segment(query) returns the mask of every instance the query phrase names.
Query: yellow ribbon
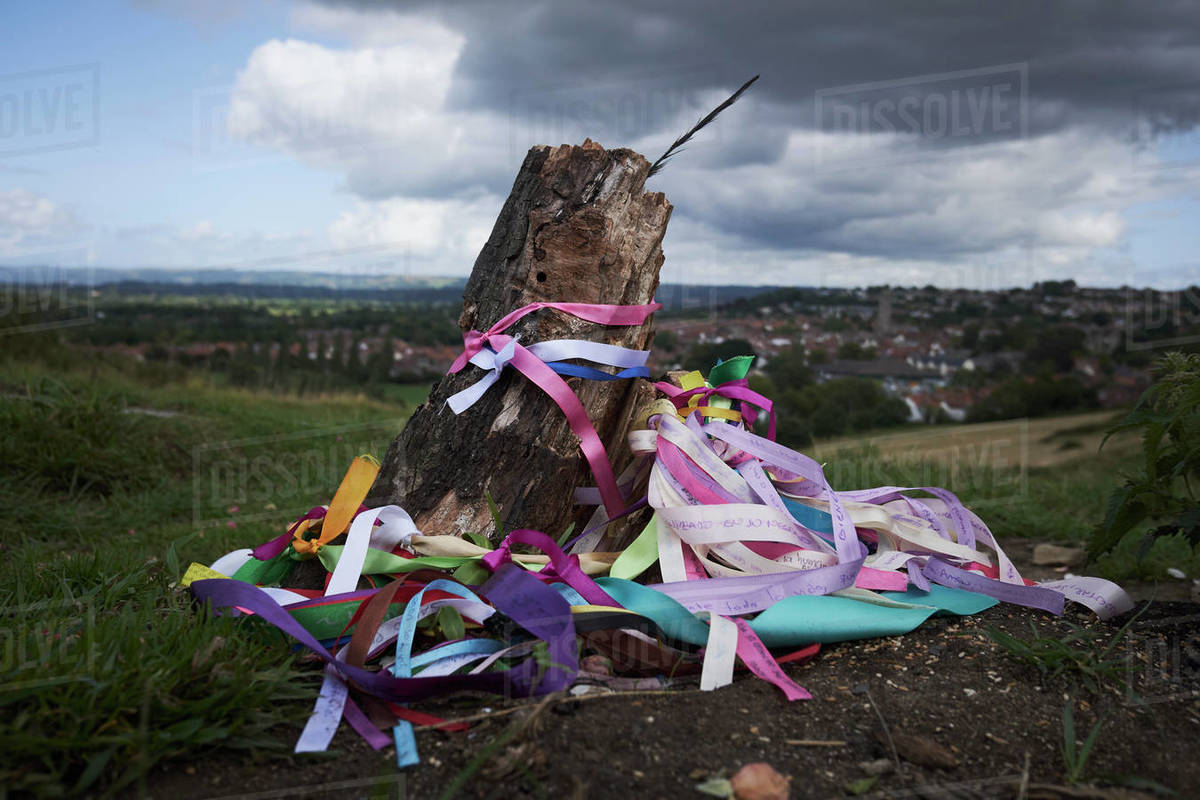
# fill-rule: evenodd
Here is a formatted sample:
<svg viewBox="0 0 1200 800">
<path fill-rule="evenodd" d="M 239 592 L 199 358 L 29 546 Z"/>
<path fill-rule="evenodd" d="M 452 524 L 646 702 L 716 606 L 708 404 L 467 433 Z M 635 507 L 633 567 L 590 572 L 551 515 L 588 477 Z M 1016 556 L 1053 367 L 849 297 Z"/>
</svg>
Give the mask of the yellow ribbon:
<svg viewBox="0 0 1200 800">
<path fill-rule="evenodd" d="M 303 538 L 313 521 L 297 526 L 292 544 L 295 551 L 302 556 L 311 557 L 316 554 L 320 547 L 328 543 L 346 530 L 353 519 L 374 482 L 381 466 L 372 456 L 365 455 L 354 459 L 337 490 L 322 521 L 320 533 L 316 540 L 308 540 Z"/>
</svg>

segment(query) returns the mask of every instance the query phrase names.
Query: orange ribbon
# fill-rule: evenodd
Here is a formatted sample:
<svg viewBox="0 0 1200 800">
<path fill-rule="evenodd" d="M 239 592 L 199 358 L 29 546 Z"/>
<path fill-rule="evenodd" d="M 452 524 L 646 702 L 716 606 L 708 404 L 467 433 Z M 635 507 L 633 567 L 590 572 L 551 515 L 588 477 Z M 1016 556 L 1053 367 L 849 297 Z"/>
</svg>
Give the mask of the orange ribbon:
<svg viewBox="0 0 1200 800">
<path fill-rule="evenodd" d="M 309 525 L 297 526 L 292 544 L 295 551 L 306 558 L 315 555 L 321 547 L 348 529 L 349 525 L 373 485 L 381 465 L 371 456 L 359 456 L 354 459 L 337 490 L 324 517 L 318 538 L 314 540 L 303 539 Z"/>
</svg>

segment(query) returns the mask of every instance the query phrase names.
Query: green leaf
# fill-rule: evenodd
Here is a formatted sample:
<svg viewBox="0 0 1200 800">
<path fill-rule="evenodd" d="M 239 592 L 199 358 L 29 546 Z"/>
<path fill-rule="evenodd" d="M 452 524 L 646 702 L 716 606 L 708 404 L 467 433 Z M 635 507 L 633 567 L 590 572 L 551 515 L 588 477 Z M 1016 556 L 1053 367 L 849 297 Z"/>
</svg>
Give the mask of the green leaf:
<svg viewBox="0 0 1200 800">
<path fill-rule="evenodd" d="M 505 535 L 501 515 L 498 507 L 489 492 L 485 492 L 485 499 L 490 511 L 496 531 L 496 536 L 498 541 L 503 539 Z"/>
<path fill-rule="evenodd" d="M 856 796 L 864 794 L 868 792 L 878 783 L 880 776 L 867 776 L 851 782 L 846 785 L 845 789 L 848 794 Z"/>
<path fill-rule="evenodd" d="M 447 641 L 465 638 L 465 624 L 459 611 L 453 607 L 447 606 L 440 609 L 437 614 L 437 624 Z"/>
<path fill-rule="evenodd" d="M 465 562 L 452 573 L 451 577 L 460 583 L 471 586 L 477 586 L 485 582 L 491 575 L 490 571 L 477 560 L 470 560 Z"/>
<path fill-rule="evenodd" d="M 695 785 L 695 789 L 701 793 L 720 798 L 734 798 L 732 786 L 729 780 L 725 778 L 715 777 Z"/>
<path fill-rule="evenodd" d="M 1146 507 L 1142 501 L 1135 499 L 1137 494 L 1133 486 L 1127 485 L 1116 489 L 1109 495 L 1104 522 L 1095 530 L 1088 544 L 1088 556 L 1093 560 L 1113 549 L 1121 539 L 1123 535 L 1146 517 Z"/>
<path fill-rule="evenodd" d="M 1105 714 L 1093 725 L 1078 754 L 1078 758 L 1080 769 L 1080 777 L 1082 777 L 1083 767 L 1086 763 L 1093 748 L 1100 734 L 1102 727 L 1107 720 L 1109 715 Z"/>
<path fill-rule="evenodd" d="M 193 533 L 173 540 L 168 547 L 165 557 L 166 564 L 168 572 L 172 579 L 178 579 L 182 574 L 178 552 L 179 548 L 187 544 L 199 534 Z"/>
<path fill-rule="evenodd" d="M 1075 730 L 1073 712 L 1073 697 L 1065 704 L 1062 718 L 1063 736 L 1062 755 L 1069 774 L 1075 775 L 1076 753 Z"/>
<path fill-rule="evenodd" d="M 72 790 L 73 795 L 80 793 L 96 781 L 117 750 L 117 746 L 113 746 L 91 757 Z"/>
<path fill-rule="evenodd" d="M 476 545 L 483 548 L 492 549 L 492 545 L 485 535 L 475 532 L 464 532 L 464 538 Z"/>
<path fill-rule="evenodd" d="M 1158 459 L 1160 446 L 1166 429 L 1163 424 L 1155 422 L 1148 425 L 1143 435 L 1143 451 L 1148 479 L 1153 482 L 1157 476 Z"/>
</svg>

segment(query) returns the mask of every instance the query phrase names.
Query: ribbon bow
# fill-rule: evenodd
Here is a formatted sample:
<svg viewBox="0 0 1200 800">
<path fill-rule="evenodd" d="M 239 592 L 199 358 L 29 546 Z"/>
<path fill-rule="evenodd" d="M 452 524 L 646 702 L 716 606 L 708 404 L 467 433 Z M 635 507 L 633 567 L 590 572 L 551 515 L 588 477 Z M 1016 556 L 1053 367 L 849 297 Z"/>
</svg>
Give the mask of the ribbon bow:
<svg viewBox="0 0 1200 800">
<path fill-rule="evenodd" d="M 514 336 L 499 352 L 486 348 L 482 348 L 470 358 L 469 362 L 487 371 L 479 381 L 447 399 L 447 404 L 455 414 L 459 414 L 475 403 L 493 385 L 497 382 L 503 370 L 513 358 L 518 341 Z"/>
<path fill-rule="evenodd" d="M 624 503 L 604 447 L 579 399 L 556 371 L 534 352 L 503 332 L 521 318 L 537 310 L 551 308 L 597 324 L 632 326 L 642 324 L 661 304 L 623 305 L 535 302 L 511 312 L 484 332 L 473 330 L 464 333 L 464 349 L 448 369 L 448 374 L 457 374 L 470 362 L 490 371 L 481 380 L 447 400 L 456 414 L 469 407 L 498 380 L 502 369 L 510 364 L 550 396 L 563 412 L 572 430 L 580 439 L 580 447 L 593 473 L 607 512 L 612 517 L 624 511 Z M 627 361 L 631 352 L 620 347 L 627 355 L 621 357 L 622 362 Z"/>
<path fill-rule="evenodd" d="M 684 417 L 699 411 L 703 416 L 734 419 L 729 410 L 711 406 L 707 401 L 714 396 L 740 401 L 741 409 L 740 416 L 745 419 L 748 426 L 753 426 L 757 413 L 752 406 L 756 406 L 768 414 L 768 426 L 767 439 L 774 441 L 776 433 L 776 419 L 772 401 L 748 388 L 748 380 L 743 378 L 725 382 L 714 386 L 703 386 L 687 389 L 682 389 L 666 382 L 659 382 L 654 385 L 666 394 Z"/>
</svg>

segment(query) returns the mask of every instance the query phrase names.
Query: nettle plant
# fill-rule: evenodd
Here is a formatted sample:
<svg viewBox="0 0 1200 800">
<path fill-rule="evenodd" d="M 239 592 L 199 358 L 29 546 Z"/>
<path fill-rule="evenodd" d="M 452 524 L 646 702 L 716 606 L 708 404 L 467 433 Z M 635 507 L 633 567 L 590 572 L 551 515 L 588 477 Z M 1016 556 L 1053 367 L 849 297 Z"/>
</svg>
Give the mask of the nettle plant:
<svg viewBox="0 0 1200 800">
<path fill-rule="evenodd" d="M 1142 458 L 1136 470 L 1110 495 L 1104 520 L 1094 531 L 1089 546 L 1089 556 L 1107 574 L 1122 576 L 1135 573 L 1147 577 L 1162 577 L 1170 566 L 1183 570 L 1188 577 L 1200 578 L 1200 508 L 1196 492 L 1200 482 L 1200 353 L 1169 352 L 1156 361 L 1154 368 L 1156 380 L 1127 415 L 1106 434 L 1105 440 L 1119 432 L 1138 431 L 1142 437 Z"/>
</svg>

